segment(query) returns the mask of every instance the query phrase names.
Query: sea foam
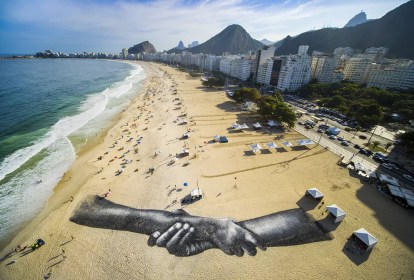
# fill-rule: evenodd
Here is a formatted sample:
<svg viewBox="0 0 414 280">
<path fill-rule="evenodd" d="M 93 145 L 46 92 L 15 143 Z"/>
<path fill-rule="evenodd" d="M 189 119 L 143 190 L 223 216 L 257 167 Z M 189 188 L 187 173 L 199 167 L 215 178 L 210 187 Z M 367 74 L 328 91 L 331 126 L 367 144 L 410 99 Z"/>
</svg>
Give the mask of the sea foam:
<svg viewBox="0 0 414 280">
<path fill-rule="evenodd" d="M 115 105 L 120 108 L 130 101 L 123 97 L 129 95 L 139 82 L 145 78 L 145 73 L 140 66 L 133 64 L 134 68 L 124 80 L 113 84 L 101 92 L 89 95 L 87 99 L 79 105 L 77 114 L 65 117 L 56 122 L 44 136 L 27 147 L 18 150 L 5 158 L 0 164 L 0 225 L 0 247 L 6 242 L 9 234 L 17 230 L 26 222 L 34 218 L 43 208 L 54 188 L 74 161 L 76 156 L 74 147 L 69 139 L 71 135 L 81 134 L 86 142 L 88 136 L 98 133 L 100 128 L 108 123 L 102 123 L 101 119 L 108 120 L 120 111 L 109 106 Z M 99 126 L 87 127 L 94 122 L 99 122 Z"/>
</svg>

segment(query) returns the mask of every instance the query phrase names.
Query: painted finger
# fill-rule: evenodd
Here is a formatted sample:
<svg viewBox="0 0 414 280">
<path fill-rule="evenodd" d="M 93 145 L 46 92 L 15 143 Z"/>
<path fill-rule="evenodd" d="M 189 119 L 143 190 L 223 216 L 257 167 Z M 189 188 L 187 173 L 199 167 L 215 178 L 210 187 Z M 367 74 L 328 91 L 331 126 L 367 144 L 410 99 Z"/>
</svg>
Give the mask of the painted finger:
<svg viewBox="0 0 414 280">
<path fill-rule="evenodd" d="M 156 242 L 159 237 L 160 237 L 161 233 L 158 231 L 157 231 L 150 235 L 150 236 L 147 242 L 148 245 L 151 246 L 151 247 L 156 245 Z"/>
<path fill-rule="evenodd" d="M 156 244 L 159 247 L 165 247 L 166 244 L 182 226 L 182 224 L 181 223 L 177 223 L 172 226 L 166 231 L 157 239 Z"/>
<path fill-rule="evenodd" d="M 193 235 L 195 231 L 195 229 L 187 224 L 185 224 L 183 228 L 184 229 L 186 230 L 184 235 L 179 241 L 178 247 L 179 246 L 184 246 L 190 239 Z"/>
<path fill-rule="evenodd" d="M 246 242 L 242 245 L 243 250 L 249 255 L 251 256 L 255 256 L 257 254 L 257 250 L 255 246 L 252 243 Z"/>
<path fill-rule="evenodd" d="M 242 248 L 238 246 L 236 247 L 234 247 L 233 250 L 235 255 L 239 257 L 242 257 L 244 254 L 244 252 Z"/>
<path fill-rule="evenodd" d="M 183 227 L 176 232 L 166 244 L 166 246 L 167 250 L 171 253 L 173 253 L 178 250 L 180 250 L 180 245 L 179 247 L 180 242 L 185 235 L 186 235 L 188 228 L 189 227 L 185 228 Z"/>
<path fill-rule="evenodd" d="M 250 232 L 247 232 L 245 235 L 246 242 L 247 241 L 251 243 L 262 250 L 265 251 L 267 248 L 264 244 L 262 240 L 255 234 Z"/>
<path fill-rule="evenodd" d="M 157 245 L 156 244 L 157 239 L 160 237 L 161 233 L 158 231 L 154 232 L 149 238 L 147 244 L 152 247 L 153 246 Z"/>
</svg>

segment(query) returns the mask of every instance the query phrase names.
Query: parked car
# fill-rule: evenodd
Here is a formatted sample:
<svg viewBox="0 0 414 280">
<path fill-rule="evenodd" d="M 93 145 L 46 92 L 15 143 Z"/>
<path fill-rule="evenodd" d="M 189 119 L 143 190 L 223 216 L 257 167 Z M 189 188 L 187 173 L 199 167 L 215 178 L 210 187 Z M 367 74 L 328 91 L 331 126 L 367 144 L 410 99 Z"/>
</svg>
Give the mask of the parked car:
<svg viewBox="0 0 414 280">
<path fill-rule="evenodd" d="M 361 139 L 365 140 L 366 138 L 367 140 L 367 136 L 363 135 L 362 135 L 357 136 Z"/>
<path fill-rule="evenodd" d="M 414 182 L 414 178 L 410 175 L 406 174 L 404 174 L 403 177 L 408 180 L 412 182 Z"/>
<path fill-rule="evenodd" d="M 366 154 L 369 156 L 371 156 L 373 153 L 371 150 L 365 149 Z"/>
<path fill-rule="evenodd" d="M 341 142 L 345 140 L 344 139 L 343 137 L 338 137 L 337 140 Z"/>
<path fill-rule="evenodd" d="M 342 140 L 341 145 L 345 146 L 349 146 L 349 143 L 347 141 L 343 141 Z"/>
<path fill-rule="evenodd" d="M 329 139 L 335 140 L 338 138 L 336 136 L 332 135 L 331 136 L 330 134 Z"/>
<path fill-rule="evenodd" d="M 393 169 L 392 166 L 387 163 L 382 163 L 381 166 L 389 170 L 392 170 Z"/>
<path fill-rule="evenodd" d="M 323 131 L 323 130 L 319 128 L 317 131 L 318 133 L 322 133 Z"/>
<path fill-rule="evenodd" d="M 359 150 L 360 149 L 362 148 L 357 144 L 356 145 L 355 143 L 354 148 Z"/>
</svg>

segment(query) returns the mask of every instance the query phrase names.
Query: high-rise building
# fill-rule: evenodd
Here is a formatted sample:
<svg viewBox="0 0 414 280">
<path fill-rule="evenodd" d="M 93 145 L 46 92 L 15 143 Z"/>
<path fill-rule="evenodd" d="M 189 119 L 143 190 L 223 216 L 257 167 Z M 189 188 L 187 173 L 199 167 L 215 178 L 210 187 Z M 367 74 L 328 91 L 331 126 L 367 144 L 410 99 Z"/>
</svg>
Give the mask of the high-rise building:
<svg viewBox="0 0 414 280">
<path fill-rule="evenodd" d="M 292 55 L 277 57 L 274 62 L 272 68 L 277 68 L 276 63 L 275 65 L 276 60 L 280 60 L 280 69 L 278 81 L 276 86 L 278 90 L 285 91 L 289 91 L 289 92 L 298 90 L 302 86 L 308 83 L 310 79 L 311 74 L 310 67 L 311 57 L 307 54 L 308 46 L 300 46 L 299 50 L 297 55 Z"/>
<path fill-rule="evenodd" d="M 373 63 L 371 69 L 370 74 L 368 78 L 367 85 L 369 87 L 375 87 L 383 89 L 394 88 L 405 89 L 414 88 L 414 64 L 412 60 L 384 60 L 381 64 Z"/>
<path fill-rule="evenodd" d="M 257 82 L 257 74 L 259 67 L 263 64 L 267 63 L 267 60 L 273 57 L 275 52 L 276 48 L 275 46 L 264 46 L 263 48 L 256 51 L 256 58 L 254 62 L 252 63 L 253 67 L 253 77 Z"/>
<path fill-rule="evenodd" d="M 316 79 L 320 82 L 325 83 L 332 83 L 333 81 L 333 74 L 336 67 L 336 61 L 334 55 L 329 55 L 321 53 L 315 53 L 312 55 L 311 64 L 311 79 Z"/>
<path fill-rule="evenodd" d="M 127 48 L 123 48 L 122 51 L 123 59 L 126 59 L 128 56 L 128 49 Z"/>
</svg>

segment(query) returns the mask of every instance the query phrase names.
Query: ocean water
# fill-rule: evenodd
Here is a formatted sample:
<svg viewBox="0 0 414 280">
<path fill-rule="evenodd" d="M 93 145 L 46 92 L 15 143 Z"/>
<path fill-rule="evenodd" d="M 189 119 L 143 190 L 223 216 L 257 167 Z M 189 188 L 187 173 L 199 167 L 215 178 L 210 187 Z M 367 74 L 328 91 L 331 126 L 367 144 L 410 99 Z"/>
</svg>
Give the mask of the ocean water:
<svg viewBox="0 0 414 280">
<path fill-rule="evenodd" d="M 112 118 L 126 107 L 135 96 L 145 77 L 145 73 L 140 66 L 116 61 L 80 59 L 33 59 L 11 60 L 0 60 L 0 248 L 4 246 L 14 234 L 37 215 L 44 207 L 54 188 L 76 158 L 76 153 L 81 147 L 107 127 Z"/>
</svg>

